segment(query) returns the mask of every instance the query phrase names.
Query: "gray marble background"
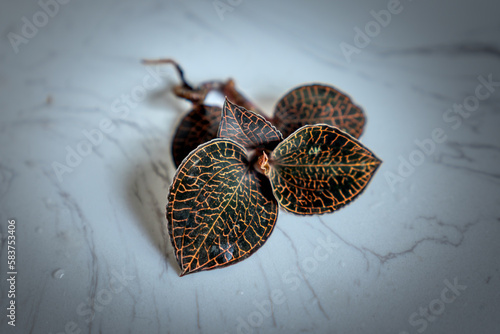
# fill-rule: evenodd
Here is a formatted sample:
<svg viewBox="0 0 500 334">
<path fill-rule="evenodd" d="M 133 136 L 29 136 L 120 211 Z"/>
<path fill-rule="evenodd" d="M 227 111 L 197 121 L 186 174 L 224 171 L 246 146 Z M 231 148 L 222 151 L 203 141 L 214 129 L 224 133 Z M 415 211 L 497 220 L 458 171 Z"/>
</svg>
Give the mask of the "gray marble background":
<svg viewBox="0 0 500 334">
<path fill-rule="evenodd" d="M 500 333 L 500 244 L 500 135 L 500 6 L 494 1 L 316 1 L 211 0 L 199 1 L 80 1 L 74 0 L 0 1 L 0 221 L 1 333 L 496 333 Z M 240 89 L 268 113 L 286 91 L 305 82 L 323 82 L 339 87 L 364 108 L 368 119 L 362 141 L 384 161 L 365 193 L 349 206 L 331 215 L 301 217 L 282 212 L 270 240 L 250 259 L 225 269 L 179 277 L 171 246 L 162 236 L 167 192 L 174 172 L 169 147 L 175 124 L 190 105 L 173 97 L 169 88 L 179 80 L 170 66 L 148 68 L 140 64 L 141 58 L 173 57 L 181 63 L 191 83 L 233 77 Z M 8 325 L 7 247 L 9 218 L 16 220 L 16 327 Z"/>
</svg>

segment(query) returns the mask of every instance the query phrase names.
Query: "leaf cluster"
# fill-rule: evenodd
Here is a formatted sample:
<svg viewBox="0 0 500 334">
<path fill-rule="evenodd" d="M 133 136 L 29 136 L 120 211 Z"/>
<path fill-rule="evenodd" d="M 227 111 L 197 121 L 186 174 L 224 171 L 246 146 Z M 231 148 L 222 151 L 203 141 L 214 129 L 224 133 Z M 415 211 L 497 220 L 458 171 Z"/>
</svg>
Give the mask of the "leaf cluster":
<svg viewBox="0 0 500 334">
<path fill-rule="evenodd" d="M 330 213 L 348 204 L 361 194 L 382 162 L 357 139 L 362 134 L 365 122 L 364 112 L 351 99 L 331 86 L 316 84 L 301 86 L 292 90 L 278 101 L 272 119 L 268 119 L 236 89 L 232 79 L 225 82 L 211 81 L 194 88 L 186 82 L 181 67 L 170 59 L 164 62 L 175 64 L 183 83 L 173 89 L 175 94 L 191 101 L 194 107 L 182 120 L 175 134 L 172 147 L 173 158 L 178 168 L 169 191 L 166 213 L 169 234 L 182 275 L 222 267 L 236 263 L 250 256 L 264 244 L 274 229 L 280 207 L 295 214 L 306 215 Z M 222 107 L 204 105 L 205 96 L 214 89 L 227 96 Z"/>
</svg>

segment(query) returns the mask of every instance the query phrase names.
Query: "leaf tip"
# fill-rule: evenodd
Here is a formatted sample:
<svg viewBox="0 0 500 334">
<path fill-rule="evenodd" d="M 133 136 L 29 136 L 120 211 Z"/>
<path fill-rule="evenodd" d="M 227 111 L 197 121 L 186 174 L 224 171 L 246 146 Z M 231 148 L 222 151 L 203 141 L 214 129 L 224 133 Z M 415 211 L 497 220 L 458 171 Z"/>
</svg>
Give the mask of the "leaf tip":
<svg viewBox="0 0 500 334">
<path fill-rule="evenodd" d="M 182 277 L 191 273 L 191 272 L 187 266 L 186 268 L 184 268 L 182 272 L 179 275 L 179 277 Z"/>
<path fill-rule="evenodd" d="M 383 161 L 382 159 L 381 159 L 372 152 L 371 153 L 372 155 L 374 160 L 374 164 L 378 166 L 377 167 L 381 165 L 382 165 Z"/>
<path fill-rule="evenodd" d="M 225 100 L 223 106 L 224 113 L 226 109 L 231 109 L 235 107 L 236 105 L 237 107 L 237 105 L 229 100 L 227 96 L 225 96 Z"/>
</svg>

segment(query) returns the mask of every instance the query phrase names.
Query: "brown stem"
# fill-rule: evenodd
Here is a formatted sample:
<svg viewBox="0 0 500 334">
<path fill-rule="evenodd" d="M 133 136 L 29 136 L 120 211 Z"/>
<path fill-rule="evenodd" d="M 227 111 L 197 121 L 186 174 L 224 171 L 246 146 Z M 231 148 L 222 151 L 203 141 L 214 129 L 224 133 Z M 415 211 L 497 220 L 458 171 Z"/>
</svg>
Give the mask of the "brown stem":
<svg viewBox="0 0 500 334">
<path fill-rule="evenodd" d="M 267 176 L 269 176 L 270 170 L 269 158 L 267 154 L 263 151 L 262 152 L 260 156 L 259 156 L 255 165 L 257 171 L 258 171 L 266 175 Z"/>
<path fill-rule="evenodd" d="M 184 73 L 182 69 L 178 63 L 172 59 L 144 59 L 143 58 L 142 63 L 146 65 L 153 65 L 170 64 L 174 65 L 182 82 L 182 85 L 187 88 L 193 90 L 192 86 L 185 81 Z"/>
<path fill-rule="evenodd" d="M 146 65 L 153 65 L 172 64 L 176 69 L 181 80 L 182 84 L 174 87 L 173 91 L 176 96 L 189 100 L 195 105 L 202 105 L 207 94 L 212 91 L 218 91 L 232 102 L 249 110 L 251 110 L 261 115 L 269 120 L 259 108 L 255 104 L 251 102 L 237 90 L 236 90 L 234 81 L 229 78 L 226 82 L 218 81 L 210 81 L 202 83 L 198 88 L 193 88 L 185 79 L 183 70 L 177 62 L 172 59 L 167 58 L 163 59 L 143 59 L 142 63 Z"/>
</svg>

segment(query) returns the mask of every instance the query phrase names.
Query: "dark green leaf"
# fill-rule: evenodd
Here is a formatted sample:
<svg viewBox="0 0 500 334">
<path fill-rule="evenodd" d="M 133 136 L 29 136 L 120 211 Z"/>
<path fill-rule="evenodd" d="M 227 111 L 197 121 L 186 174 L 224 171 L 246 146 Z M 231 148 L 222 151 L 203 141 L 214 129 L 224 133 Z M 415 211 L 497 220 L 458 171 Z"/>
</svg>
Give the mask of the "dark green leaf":
<svg viewBox="0 0 500 334">
<path fill-rule="evenodd" d="M 236 142 L 225 139 L 215 139 L 194 150 L 182 163 L 178 169 L 168 196 L 167 213 L 168 229 L 178 263 L 182 270 L 182 275 L 227 266 L 247 258 L 263 245 L 274 228 L 278 212 L 278 205 L 272 194 L 269 182 L 264 175 L 256 172 L 248 162 L 246 150 Z"/>
<path fill-rule="evenodd" d="M 270 168 L 269 175 L 275 196 L 279 203 L 284 209 L 299 214 L 320 214 L 334 211 L 349 203 L 361 193 L 365 188 L 381 162 L 377 157 L 352 136 L 334 127 L 327 125 L 303 126 L 278 145 L 272 153 L 269 160 Z"/>
<path fill-rule="evenodd" d="M 246 148 L 265 148 L 271 150 L 282 140 L 281 133 L 263 117 L 242 107 L 236 105 L 226 99 L 223 108 L 221 121 L 218 133 L 218 137 L 232 139 Z"/>
<path fill-rule="evenodd" d="M 294 89 L 285 95 L 278 103 L 275 109 L 273 123 L 281 132 L 285 138 L 304 125 L 324 124 L 335 126 L 357 138 L 362 134 L 365 121 L 365 117 L 361 108 L 354 104 L 348 96 L 329 86 L 317 84 L 302 86 Z"/>
<path fill-rule="evenodd" d="M 179 166 L 182 161 L 189 153 L 200 145 L 217 137 L 217 133 L 221 117 L 221 108 L 219 107 L 202 105 L 196 105 L 189 113 L 185 115 L 178 126 L 172 142 L 172 153 L 176 167 Z"/>
</svg>

